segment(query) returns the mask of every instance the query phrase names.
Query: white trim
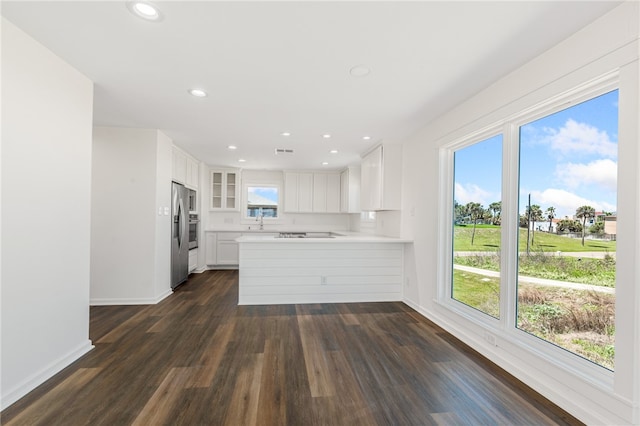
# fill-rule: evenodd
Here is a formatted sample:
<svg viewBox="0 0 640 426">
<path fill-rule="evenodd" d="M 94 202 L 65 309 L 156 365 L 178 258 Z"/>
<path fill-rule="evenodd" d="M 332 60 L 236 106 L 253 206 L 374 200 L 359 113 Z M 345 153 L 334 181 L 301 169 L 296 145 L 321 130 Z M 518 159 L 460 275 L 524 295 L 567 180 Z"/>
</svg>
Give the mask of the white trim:
<svg viewBox="0 0 640 426">
<path fill-rule="evenodd" d="M 436 303 L 449 311 L 466 319 L 503 339 L 510 339 L 511 343 L 557 367 L 573 374 L 578 378 L 608 392 L 613 390 L 614 373 L 552 343 L 528 334 L 516 327 L 517 271 L 518 242 L 517 233 L 519 190 L 519 128 L 523 125 L 566 109 L 619 88 L 619 71 L 615 70 L 597 77 L 554 96 L 478 130 L 448 142 L 441 140 L 440 154 L 439 195 L 440 214 L 439 221 L 437 289 Z M 500 289 L 500 320 L 495 319 L 452 298 L 452 285 L 453 243 L 452 239 L 454 178 L 454 151 L 480 142 L 502 133 L 502 219 L 502 249 Z"/>
<path fill-rule="evenodd" d="M 90 300 L 90 306 L 100 306 L 123 305 L 152 305 L 156 304 L 160 302 L 172 294 L 173 290 L 169 289 L 155 298 L 99 298 Z"/>
<path fill-rule="evenodd" d="M 240 198 L 241 200 L 239 207 L 241 215 L 240 224 L 253 224 L 256 222 L 256 218 L 246 216 L 248 204 L 248 187 L 272 187 L 276 188 L 278 192 L 277 215 L 275 218 L 263 217 L 264 224 L 278 224 L 282 222 L 282 215 L 284 212 L 284 206 L 283 199 L 284 195 L 283 190 L 283 185 L 281 182 L 273 181 L 266 181 L 264 182 L 255 183 L 249 182 L 243 182 L 241 187 L 242 191 Z"/>
<path fill-rule="evenodd" d="M 92 341 L 88 339 L 65 355 L 54 361 L 44 368 L 28 377 L 19 384 L 2 396 L 0 406 L 0 411 L 5 409 L 23 397 L 37 387 L 46 381 L 94 348 Z"/>
</svg>

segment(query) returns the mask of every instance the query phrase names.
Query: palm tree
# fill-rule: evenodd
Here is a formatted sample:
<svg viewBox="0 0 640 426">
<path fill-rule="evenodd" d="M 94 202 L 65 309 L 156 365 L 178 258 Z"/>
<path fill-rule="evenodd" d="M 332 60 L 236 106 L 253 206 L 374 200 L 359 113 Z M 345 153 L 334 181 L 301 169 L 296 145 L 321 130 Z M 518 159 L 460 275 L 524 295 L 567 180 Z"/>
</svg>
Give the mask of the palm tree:
<svg viewBox="0 0 640 426">
<path fill-rule="evenodd" d="M 535 222 L 542 220 L 543 216 L 542 210 L 539 205 L 532 205 L 529 207 L 527 207 L 526 213 L 529 220 L 528 225 L 532 232 L 531 239 L 532 246 L 534 242 L 535 231 Z M 532 223 L 534 226 L 531 226 Z"/>
<path fill-rule="evenodd" d="M 470 202 L 465 205 L 465 212 L 470 218 L 473 222 L 473 227 L 471 244 L 473 245 L 475 236 L 476 225 L 477 221 L 484 218 L 485 211 L 481 204 L 473 202 Z"/>
<path fill-rule="evenodd" d="M 548 232 L 550 233 L 552 230 L 552 221 L 555 216 L 555 207 L 551 206 L 547 208 L 545 212 L 549 221 L 549 228 Z"/>
<path fill-rule="evenodd" d="M 595 217 L 595 210 L 593 207 L 585 205 L 580 207 L 576 211 L 576 218 L 582 218 L 583 221 L 582 226 L 582 244 L 584 247 L 584 241 L 586 229 L 586 223 L 587 219 Z"/>
<path fill-rule="evenodd" d="M 494 202 L 490 204 L 488 210 L 492 212 L 492 223 L 493 225 L 497 225 L 501 214 L 501 203 L 500 201 L 498 202 Z"/>
</svg>

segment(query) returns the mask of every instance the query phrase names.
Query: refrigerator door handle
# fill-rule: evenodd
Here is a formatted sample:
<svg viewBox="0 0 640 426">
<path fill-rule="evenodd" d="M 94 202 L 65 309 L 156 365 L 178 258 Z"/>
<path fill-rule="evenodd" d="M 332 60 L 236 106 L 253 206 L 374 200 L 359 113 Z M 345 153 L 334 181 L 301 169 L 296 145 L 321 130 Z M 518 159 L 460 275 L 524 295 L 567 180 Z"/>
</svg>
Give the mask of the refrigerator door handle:
<svg viewBox="0 0 640 426">
<path fill-rule="evenodd" d="M 180 249 L 182 245 L 183 225 L 184 221 L 183 216 L 183 206 L 182 201 L 180 198 L 178 205 L 178 215 L 177 213 L 178 218 L 177 235 L 177 240 L 178 246 Z"/>
<path fill-rule="evenodd" d="M 180 240 L 181 248 L 183 243 L 186 243 L 183 240 L 187 234 L 188 230 L 187 227 L 188 221 L 188 217 L 184 209 L 184 200 L 182 199 L 180 200 L 181 214 L 182 223 L 181 221 L 182 228 L 181 231 Z M 188 241 L 186 241 L 186 242 L 188 246 Z"/>
</svg>

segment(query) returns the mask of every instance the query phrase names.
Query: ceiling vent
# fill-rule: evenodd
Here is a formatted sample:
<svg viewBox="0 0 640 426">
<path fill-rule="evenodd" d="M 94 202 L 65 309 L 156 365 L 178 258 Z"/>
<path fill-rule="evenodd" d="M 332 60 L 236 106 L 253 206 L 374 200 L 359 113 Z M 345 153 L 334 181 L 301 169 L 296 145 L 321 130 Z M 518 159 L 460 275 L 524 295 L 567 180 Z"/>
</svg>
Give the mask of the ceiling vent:
<svg viewBox="0 0 640 426">
<path fill-rule="evenodd" d="M 277 148 L 275 149 L 275 153 L 276 155 L 289 154 L 293 154 L 295 150 L 291 149 Z"/>
</svg>

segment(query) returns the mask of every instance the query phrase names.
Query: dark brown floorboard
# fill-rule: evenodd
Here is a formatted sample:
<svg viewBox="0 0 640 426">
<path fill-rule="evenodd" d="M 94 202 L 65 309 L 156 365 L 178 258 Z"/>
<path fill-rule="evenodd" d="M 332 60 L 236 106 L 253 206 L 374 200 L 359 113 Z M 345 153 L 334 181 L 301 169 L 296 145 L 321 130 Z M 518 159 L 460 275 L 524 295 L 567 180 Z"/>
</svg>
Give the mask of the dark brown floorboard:
<svg viewBox="0 0 640 426">
<path fill-rule="evenodd" d="M 370 425 L 574 425 L 580 422 L 402 303 L 369 303 L 257 306 L 237 306 L 238 271 L 210 271 L 193 276 L 168 298 L 154 306 L 108 306 L 91 308 L 90 336 L 96 348 L 1 413 L 3 425 Z"/>
</svg>

